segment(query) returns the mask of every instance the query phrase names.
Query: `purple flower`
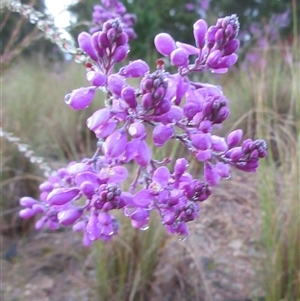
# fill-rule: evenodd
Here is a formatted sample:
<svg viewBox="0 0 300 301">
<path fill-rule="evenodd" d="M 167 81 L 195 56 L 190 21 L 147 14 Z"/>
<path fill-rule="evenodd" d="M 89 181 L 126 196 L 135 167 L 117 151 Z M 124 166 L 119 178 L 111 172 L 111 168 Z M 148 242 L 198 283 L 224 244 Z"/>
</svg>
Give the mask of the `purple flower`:
<svg viewBox="0 0 300 301">
<path fill-rule="evenodd" d="M 52 174 L 40 186 L 40 198 L 22 197 L 19 204 L 24 207 L 19 213 L 20 217 L 27 219 L 39 214 L 43 215 L 35 224 L 37 231 L 47 227 L 53 231 L 62 226 L 73 226 L 73 231 L 82 233 L 84 246 L 90 246 L 93 241 L 100 239 L 106 242 L 119 232 L 119 224 L 112 214 L 112 210 L 122 209 L 125 216 L 129 218 L 133 227 L 142 230 L 148 229 L 151 211 L 157 211 L 162 223 L 168 232 L 178 234 L 180 241 L 188 236 L 188 223 L 195 220 L 200 210 L 200 204 L 211 195 L 211 188 L 217 185 L 221 179 L 230 179 L 231 166 L 247 172 L 257 171 L 260 159 L 267 155 L 267 146 L 265 141 L 248 139 L 242 142 L 243 130 L 234 130 L 226 138 L 212 133 L 215 128 L 219 128 L 229 115 L 229 104 L 220 87 L 207 83 L 197 82 L 193 74 L 208 71 L 216 73 L 225 73 L 237 60 L 239 22 L 236 15 L 219 18 L 215 25 L 209 27 L 202 18 L 194 23 L 193 30 L 195 45 L 177 42 L 168 33 L 159 33 L 154 40 L 156 50 L 166 58 L 157 60 L 156 68 L 152 73 L 148 64 L 139 58 L 118 69 L 117 64 L 125 59 L 129 51 L 128 41 L 136 36 L 132 27 L 136 21 L 135 16 L 127 13 L 124 5 L 119 0 L 102 0 L 102 5 L 95 5 L 93 15 L 94 26 L 91 34 L 84 32 L 78 36 L 79 47 L 85 53 L 75 58 L 85 63 L 87 79 L 92 86 L 76 89 L 66 96 L 65 101 L 72 108 L 76 110 L 87 108 L 95 98 L 96 89 L 104 94 L 104 103 L 98 102 L 98 108 L 87 120 L 87 128 L 94 132 L 97 138 L 95 153 L 89 158 L 84 158 L 78 162 L 72 161 L 65 167 Z M 152 147 L 162 147 L 171 139 L 178 141 L 186 151 L 185 155 L 189 155 L 197 159 L 202 174 L 194 178 L 189 171 L 188 160 L 184 158 L 155 158 L 152 153 Z M 210 1 L 203 1 L 202 5 L 207 6 Z M 167 59 L 173 67 L 165 68 L 168 64 Z M 170 171 L 174 163 L 174 172 Z M 134 87 L 131 79 L 135 78 Z M 152 145 L 148 145 L 150 138 Z M 128 171 L 126 164 L 130 164 Z"/>
<path fill-rule="evenodd" d="M 106 108 L 98 110 L 87 120 L 87 126 L 90 130 L 94 131 L 96 129 L 100 126 L 106 124 L 110 118 L 110 110 Z"/>
<path fill-rule="evenodd" d="M 123 77 L 117 74 L 113 74 L 108 77 L 107 86 L 108 84 L 108 89 L 113 93 L 119 96 L 121 95 L 121 93 L 122 89 L 125 84 Z"/>
<path fill-rule="evenodd" d="M 157 51 L 163 55 L 168 56 L 176 49 L 176 45 L 174 40 L 169 34 L 165 33 L 161 33 L 157 35 L 156 36 L 154 40 L 155 48 L 156 46 Z"/>
<path fill-rule="evenodd" d="M 80 208 L 79 208 L 73 207 L 75 208 L 72 208 L 65 210 L 59 212 L 57 218 L 58 216 L 59 223 L 65 226 L 67 226 L 72 225 L 75 221 L 79 219 L 83 212 L 84 211 Z"/>
<path fill-rule="evenodd" d="M 135 78 L 144 76 L 146 72 L 148 72 L 150 69 L 147 63 L 142 60 L 136 60 L 129 63 L 129 64 L 121 69 L 119 73 L 123 76 L 127 78 Z"/>
<path fill-rule="evenodd" d="M 148 189 L 142 189 L 133 196 L 132 201 L 133 204 L 138 207 L 144 208 L 148 208 L 149 206 L 153 201 L 153 196 Z"/>
<path fill-rule="evenodd" d="M 69 105 L 72 109 L 77 110 L 81 110 L 87 108 L 91 103 L 92 102 L 95 95 L 95 88 L 89 87 L 83 87 L 72 91 L 72 93 L 66 95 L 65 98 L 65 103 Z"/>
<path fill-rule="evenodd" d="M 30 208 L 26 208 L 24 209 L 23 209 L 19 212 L 19 216 L 24 219 L 28 219 L 34 216 L 35 216 L 36 212 L 36 211 Z"/>
<path fill-rule="evenodd" d="M 173 132 L 173 127 L 170 125 L 165 125 L 159 124 L 154 128 L 153 133 L 153 141 L 155 146 L 160 147 L 164 145 L 164 143 L 168 141 L 173 136 L 174 130 Z"/>
<path fill-rule="evenodd" d="M 235 147 L 236 146 L 240 143 L 243 133 L 244 132 L 240 129 L 236 130 L 235 130 L 230 133 L 227 138 L 227 143 L 229 148 Z"/>
<path fill-rule="evenodd" d="M 174 66 L 181 67 L 187 66 L 188 64 L 188 56 L 184 50 L 180 48 L 173 50 L 170 56 L 170 59 Z"/>
<path fill-rule="evenodd" d="M 69 202 L 74 199 L 79 195 L 80 191 L 78 188 L 74 187 L 72 188 L 57 188 L 52 191 L 48 196 L 47 198 L 47 202 L 51 205 L 63 205 Z"/>
<path fill-rule="evenodd" d="M 98 58 L 96 53 L 92 45 L 91 36 L 90 34 L 86 32 L 83 32 L 79 34 L 78 39 L 78 43 L 80 48 L 85 52 L 95 61 L 97 61 Z"/>
<path fill-rule="evenodd" d="M 196 46 L 201 49 L 204 47 L 205 43 L 205 37 L 207 30 L 208 27 L 206 21 L 201 19 L 194 23 L 193 28 L 194 37 L 196 42 Z"/>
<path fill-rule="evenodd" d="M 125 131 L 119 130 L 117 130 L 114 132 L 106 138 L 105 142 L 103 145 L 103 150 L 106 155 L 113 157 L 117 157 L 121 155 L 125 150 L 127 141 L 127 136 Z"/>
</svg>

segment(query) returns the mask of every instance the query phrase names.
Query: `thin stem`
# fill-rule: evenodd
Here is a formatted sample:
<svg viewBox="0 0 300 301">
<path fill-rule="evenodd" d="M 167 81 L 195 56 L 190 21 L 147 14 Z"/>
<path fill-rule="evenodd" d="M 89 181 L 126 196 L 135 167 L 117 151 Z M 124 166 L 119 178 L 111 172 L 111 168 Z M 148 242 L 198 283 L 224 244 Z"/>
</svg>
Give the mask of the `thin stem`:
<svg viewBox="0 0 300 301">
<path fill-rule="evenodd" d="M 129 193 L 133 194 L 136 188 L 136 186 L 137 184 L 141 173 L 142 167 L 139 166 L 138 170 L 137 171 L 136 176 L 134 180 L 130 186 L 129 191 Z"/>
</svg>

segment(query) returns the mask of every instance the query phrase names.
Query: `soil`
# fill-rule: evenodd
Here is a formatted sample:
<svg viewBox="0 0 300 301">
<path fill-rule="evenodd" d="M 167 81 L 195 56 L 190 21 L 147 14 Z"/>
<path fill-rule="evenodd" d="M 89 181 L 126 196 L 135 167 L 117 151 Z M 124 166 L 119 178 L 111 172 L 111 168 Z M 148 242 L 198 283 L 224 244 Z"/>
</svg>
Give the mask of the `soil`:
<svg viewBox="0 0 300 301">
<path fill-rule="evenodd" d="M 236 171 L 230 180 L 224 181 L 214 191 L 211 197 L 202 204 L 198 220 L 190 224 L 190 236 L 184 241 L 178 241 L 178 237 L 174 236 L 168 237 L 156 268 L 149 301 L 245 301 L 256 300 L 263 296 L 262 280 L 260 270 L 264 255 L 260 247 L 259 237 L 260 223 L 260 216 L 259 203 L 256 191 L 256 175 L 243 173 Z M 72 235 L 69 229 L 57 232 L 37 232 L 31 228 L 23 237 L 15 236 L 1 236 L 1 300 L 6 301 L 97 301 L 97 286 L 93 252 L 89 249 L 84 248 L 81 243 L 81 235 Z"/>
</svg>

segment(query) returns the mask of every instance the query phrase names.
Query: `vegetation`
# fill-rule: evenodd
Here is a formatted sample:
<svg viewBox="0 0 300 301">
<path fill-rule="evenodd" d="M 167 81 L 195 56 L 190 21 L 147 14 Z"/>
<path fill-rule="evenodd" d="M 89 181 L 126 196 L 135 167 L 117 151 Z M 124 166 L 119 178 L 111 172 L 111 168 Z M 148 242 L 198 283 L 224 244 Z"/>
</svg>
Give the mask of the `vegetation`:
<svg viewBox="0 0 300 301">
<path fill-rule="evenodd" d="M 300 244 L 299 240 L 300 230 L 299 192 L 300 134 L 299 122 L 300 116 L 300 96 L 299 85 L 300 79 L 297 31 L 292 44 L 283 41 L 280 47 L 268 47 L 250 50 L 258 53 L 260 61 L 257 65 L 246 66 L 243 62 L 225 78 L 213 77 L 214 81 L 222 84 L 225 93 L 230 100 L 231 116 L 226 126 L 221 131 L 228 132 L 233 128 L 242 127 L 246 136 L 264 137 L 268 141 L 269 151 L 268 159 L 262 163 L 258 172 L 258 194 L 261 206 L 261 235 L 260 243 L 264 257 L 261 263 L 263 267 L 262 271 L 257 271 L 257 275 L 264 283 L 264 301 L 282 300 L 287 301 L 300 300 Z M 67 108 L 63 101 L 63 96 L 74 88 L 85 84 L 81 65 L 56 62 L 50 66 L 39 60 L 20 60 L 3 75 L 3 107 L 2 124 L 5 131 L 12 132 L 54 167 L 62 165 L 66 159 L 78 159 L 90 154 L 95 142 L 93 137 L 86 130 L 85 123 L 90 111 L 74 112 Z M 99 293 L 99 300 L 145 300 L 150 289 L 154 271 L 166 239 L 161 228 L 155 225 L 156 217 L 154 216 L 149 231 L 139 232 L 128 227 L 124 227 L 122 235 L 110 244 L 98 243 L 95 248 L 96 264 Z M 16 144 L 11 144 L 2 138 L 1 185 L 1 220 L 14 226 L 11 213 L 18 210 L 17 204 L 20 196 L 37 194 L 35 188 L 42 175 L 38 170 L 37 165 L 33 164 L 18 151 Z"/>
</svg>

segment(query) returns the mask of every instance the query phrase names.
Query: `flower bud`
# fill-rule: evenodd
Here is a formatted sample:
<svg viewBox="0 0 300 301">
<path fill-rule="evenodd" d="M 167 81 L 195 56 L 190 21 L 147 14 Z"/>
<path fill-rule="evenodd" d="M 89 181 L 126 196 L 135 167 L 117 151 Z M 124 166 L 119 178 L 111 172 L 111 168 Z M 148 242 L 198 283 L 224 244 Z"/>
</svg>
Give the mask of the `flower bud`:
<svg viewBox="0 0 300 301">
<path fill-rule="evenodd" d="M 171 59 L 172 64 L 178 67 L 182 67 L 187 66 L 189 61 L 188 62 L 188 57 L 184 50 L 183 50 L 180 48 L 173 50 L 170 56 L 170 61 Z"/>
<path fill-rule="evenodd" d="M 124 87 L 121 92 L 121 98 L 132 108 L 136 108 L 137 104 L 136 96 L 135 93 L 135 89 L 133 87 L 129 86 L 125 87 Z"/>
<path fill-rule="evenodd" d="M 255 172 L 257 169 L 259 165 L 259 161 L 257 160 L 252 160 L 254 161 L 250 161 L 245 164 L 237 164 L 235 165 L 237 168 L 246 172 Z"/>
<path fill-rule="evenodd" d="M 208 100 L 204 102 L 202 106 L 202 113 L 204 117 L 206 117 L 210 116 L 211 112 L 212 114 L 213 106 L 213 102 L 210 100 Z"/>
<path fill-rule="evenodd" d="M 127 78 L 135 78 L 144 76 L 150 69 L 148 65 L 145 61 L 139 59 L 131 62 L 120 70 L 120 75 L 121 75 Z"/>
<path fill-rule="evenodd" d="M 125 149 L 126 148 L 127 140 L 127 136 L 125 131 L 119 130 L 117 130 L 110 135 L 109 135 L 103 145 L 103 149 L 105 154 L 115 158 L 121 155 Z"/>
<path fill-rule="evenodd" d="M 122 89 L 125 83 L 123 77 L 117 74 L 111 74 L 108 78 L 107 82 L 108 88 L 110 91 L 118 96 L 122 95 L 121 94 Z"/>
<path fill-rule="evenodd" d="M 226 42 L 226 45 L 223 50 L 223 56 L 227 56 L 237 51 L 239 47 L 240 44 L 238 39 L 234 39 L 230 40 L 227 44 Z"/>
<path fill-rule="evenodd" d="M 243 152 L 241 147 L 235 147 L 230 150 L 230 157 L 233 162 L 238 162 L 243 156 Z"/>
<path fill-rule="evenodd" d="M 197 154 L 196 155 L 197 160 L 203 162 L 204 162 L 211 159 L 212 155 L 212 151 L 211 149 L 207 149 L 205 150 L 199 150 Z"/>
<path fill-rule="evenodd" d="M 222 106 L 224 107 L 221 107 L 216 115 L 213 119 L 212 121 L 216 124 L 219 124 L 223 122 L 229 115 L 229 110 L 226 106 Z"/>
<path fill-rule="evenodd" d="M 137 146 L 136 153 L 134 157 L 135 162 L 141 166 L 147 166 L 149 163 L 151 159 L 151 155 L 152 155 L 151 151 L 145 140 L 140 140 Z"/>
<path fill-rule="evenodd" d="M 193 32 L 195 40 L 197 47 L 201 49 L 204 47 L 205 43 L 205 37 L 207 30 L 208 27 L 206 21 L 202 19 L 200 19 L 194 23 L 193 28 Z"/>
<path fill-rule="evenodd" d="M 105 138 L 112 134 L 116 128 L 117 127 L 117 123 L 113 120 L 112 121 L 108 121 L 108 122 L 100 126 L 94 130 L 94 132 L 96 135 L 96 137 L 100 139 Z"/>
<path fill-rule="evenodd" d="M 49 194 L 47 198 L 47 202 L 51 205 L 63 205 L 69 202 L 79 195 L 80 191 L 77 187 L 75 188 L 76 187 L 72 188 L 57 188 L 50 193 Z"/>
<path fill-rule="evenodd" d="M 183 107 L 183 112 L 186 117 L 190 120 L 201 110 L 201 106 L 200 102 L 194 101 L 188 101 Z"/>
<path fill-rule="evenodd" d="M 153 200 L 153 196 L 152 195 L 149 191 L 148 189 L 142 189 L 135 194 L 132 199 L 132 203 L 136 206 L 142 208 L 146 208 L 151 204 Z"/>
<path fill-rule="evenodd" d="M 88 181 L 86 181 L 81 183 L 79 189 L 80 187 L 81 192 L 89 199 L 91 199 L 95 193 L 95 185 L 92 183 Z"/>
<path fill-rule="evenodd" d="M 215 35 L 218 29 L 216 26 L 210 26 L 207 31 L 206 34 L 206 44 L 209 49 L 213 48 L 213 47 L 215 43 Z"/>
<path fill-rule="evenodd" d="M 176 176 L 180 176 L 185 172 L 188 165 L 188 161 L 184 158 L 180 158 L 176 160 L 174 168 L 174 172 Z"/>
<path fill-rule="evenodd" d="M 48 181 L 45 182 L 39 185 L 39 190 L 43 192 L 45 192 L 43 191 L 49 192 L 53 190 L 53 184 Z"/>
<path fill-rule="evenodd" d="M 226 164 L 222 162 L 218 162 L 216 165 L 216 169 L 218 174 L 221 178 L 229 178 L 230 176 L 230 165 L 228 164 Z"/>
<path fill-rule="evenodd" d="M 91 44 L 97 56 L 101 58 L 103 57 L 105 52 L 104 50 L 99 43 L 99 36 L 100 32 L 98 31 L 99 32 L 95 32 L 91 37 Z"/>
<path fill-rule="evenodd" d="M 140 222 L 144 221 L 148 222 L 149 218 L 149 211 L 141 208 L 139 208 L 135 210 L 130 216 L 131 219 L 135 221 Z"/>
<path fill-rule="evenodd" d="M 19 216 L 24 219 L 28 219 L 34 216 L 35 216 L 36 212 L 36 211 L 30 208 L 26 208 L 24 209 L 23 209 L 19 212 Z"/>
<path fill-rule="evenodd" d="M 221 60 L 221 56 L 222 54 L 220 50 L 215 50 L 213 51 L 208 55 L 207 59 L 207 63 L 208 67 L 213 68 L 217 68 Z"/>
<path fill-rule="evenodd" d="M 170 178 L 170 174 L 169 169 L 165 166 L 161 166 L 155 170 L 152 177 L 153 181 L 157 183 L 160 187 L 160 189 L 164 189 L 168 184 L 168 182 Z"/>
<path fill-rule="evenodd" d="M 216 186 L 219 182 L 220 181 L 220 177 L 217 172 L 217 169 L 210 163 L 206 162 L 204 166 L 204 177 L 208 184 L 212 186 Z"/>
<path fill-rule="evenodd" d="M 162 99 L 159 103 L 155 108 L 154 112 L 152 113 L 155 115 L 161 115 L 166 113 L 170 110 L 171 106 L 171 101 L 168 99 Z"/>
<path fill-rule="evenodd" d="M 91 35 L 90 34 L 86 32 L 83 32 L 79 34 L 78 39 L 78 43 L 80 48 L 86 53 L 95 61 L 97 61 L 98 58 L 92 45 L 91 39 Z"/>
<path fill-rule="evenodd" d="M 33 210 L 37 213 L 44 213 L 44 206 L 42 204 L 36 203 L 38 204 L 34 204 L 32 207 Z"/>
<path fill-rule="evenodd" d="M 163 224 L 167 225 L 171 225 L 175 222 L 175 218 L 174 214 L 170 213 L 169 213 L 165 215 L 164 216 L 162 220 Z"/>
<path fill-rule="evenodd" d="M 99 36 L 98 40 L 101 47 L 105 49 L 106 48 L 110 46 L 110 42 L 109 41 L 106 33 L 105 32 L 101 32 L 99 35 Z"/>
<path fill-rule="evenodd" d="M 98 222 L 99 220 L 100 224 L 105 225 L 106 225 L 106 226 L 111 224 L 112 222 L 112 218 L 110 214 L 106 213 L 99 213 L 98 218 Z"/>
<path fill-rule="evenodd" d="M 191 140 L 193 145 L 199 150 L 205 150 L 211 147 L 211 139 L 210 134 L 195 134 L 191 136 Z"/>
<path fill-rule="evenodd" d="M 220 68 L 229 68 L 234 65 L 237 61 L 238 59 L 238 55 L 235 53 L 233 53 L 227 56 L 224 56 L 219 63 L 217 67 Z"/>
<path fill-rule="evenodd" d="M 92 170 L 92 168 L 91 166 L 84 163 L 75 163 L 68 167 L 68 172 L 70 176 L 75 176 L 80 173 L 90 171 Z"/>
<path fill-rule="evenodd" d="M 38 230 L 42 230 L 45 224 L 47 218 L 45 216 L 43 217 L 35 223 L 35 229 Z"/>
<path fill-rule="evenodd" d="M 68 226 L 72 224 L 82 216 L 83 210 L 80 208 L 69 208 L 71 209 L 64 210 L 59 212 L 57 216 L 59 223 L 65 226 Z"/>
<path fill-rule="evenodd" d="M 153 105 L 153 100 L 152 95 L 151 93 L 147 93 L 145 94 L 144 94 L 141 100 L 141 103 L 145 110 L 149 110 L 151 109 Z"/>
<path fill-rule="evenodd" d="M 108 29 L 107 33 L 107 37 L 111 45 L 113 42 L 114 42 L 117 37 L 117 32 L 115 28 L 112 28 Z"/>
<path fill-rule="evenodd" d="M 221 152 L 226 150 L 228 147 L 226 142 L 224 138 L 223 137 L 215 136 L 217 135 L 212 135 L 211 138 L 212 146 L 213 150 Z"/>
<path fill-rule="evenodd" d="M 177 41 L 176 44 L 177 48 L 178 48 L 183 49 L 187 56 L 191 55 L 195 55 L 199 53 L 199 49 L 194 46 L 189 44 L 183 43 Z"/>
<path fill-rule="evenodd" d="M 140 138 L 144 139 L 147 136 L 145 126 L 140 122 L 136 122 L 131 124 L 128 130 L 129 134 L 134 138 Z"/>
<path fill-rule="evenodd" d="M 216 31 L 215 38 L 215 43 L 217 44 L 218 48 L 222 48 L 221 47 L 224 42 L 224 37 L 225 39 L 223 29 L 219 29 Z"/>
<path fill-rule="evenodd" d="M 28 207 L 32 207 L 33 205 L 37 203 L 37 201 L 31 197 L 22 197 L 19 202 L 21 206 Z"/>
<path fill-rule="evenodd" d="M 92 116 L 87 119 L 87 127 L 91 130 L 93 131 L 103 124 L 107 123 L 110 118 L 110 113 L 109 109 L 105 108 L 102 109 L 98 110 L 92 115 Z"/>
<path fill-rule="evenodd" d="M 183 114 L 182 108 L 175 105 L 172 105 L 169 111 L 168 112 L 163 114 L 158 117 L 158 120 L 164 124 L 176 123 L 182 118 Z"/>
<path fill-rule="evenodd" d="M 116 39 L 116 43 L 118 46 L 127 44 L 128 40 L 128 36 L 127 34 L 123 32 L 124 33 L 120 33 L 122 34 Z"/>
<path fill-rule="evenodd" d="M 226 142 L 227 140 L 228 147 L 231 148 L 237 146 L 240 142 L 242 138 L 243 132 L 241 129 L 237 129 L 239 130 L 235 130 L 231 132 L 228 136 Z"/>
<path fill-rule="evenodd" d="M 113 58 L 115 63 L 118 63 L 124 60 L 126 57 L 129 51 L 129 47 L 126 43 L 125 45 L 121 45 L 117 47 L 113 53 L 112 58 Z"/>
<path fill-rule="evenodd" d="M 86 226 L 86 221 L 82 220 L 84 221 L 80 221 L 74 224 L 73 227 L 73 231 L 76 232 L 80 232 L 84 230 Z"/>
<path fill-rule="evenodd" d="M 155 36 L 154 43 L 157 50 L 157 51 L 163 55 L 168 56 L 170 55 L 172 51 L 176 49 L 176 45 L 174 40 L 169 34 L 165 33 L 161 33 Z"/>
<path fill-rule="evenodd" d="M 88 72 L 87 71 L 86 79 L 93 85 L 99 87 L 104 85 L 106 81 L 106 75 L 100 72 L 97 72 L 92 70 Z"/>
<path fill-rule="evenodd" d="M 72 93 L 66 95 L 64 101 L 65 99 L 65 103 L 69 105 L 72 109 L 77 110 L 81 110 L 87 108 L 93 100 L 95 93 L 95 88 L 87 87 L 83 87 L 72 91 Z"/>
<path fill-rule="evenodd" d="M 210 133 L 212 130 L 212 125 L 211 121 L 207 120 L 203 120 L 200 124 L 199 126 L 199 130 L 203 132 L 204 133 Z"/>
</svg>

